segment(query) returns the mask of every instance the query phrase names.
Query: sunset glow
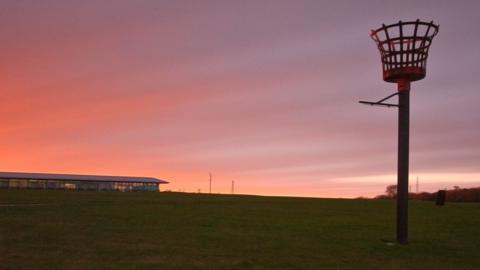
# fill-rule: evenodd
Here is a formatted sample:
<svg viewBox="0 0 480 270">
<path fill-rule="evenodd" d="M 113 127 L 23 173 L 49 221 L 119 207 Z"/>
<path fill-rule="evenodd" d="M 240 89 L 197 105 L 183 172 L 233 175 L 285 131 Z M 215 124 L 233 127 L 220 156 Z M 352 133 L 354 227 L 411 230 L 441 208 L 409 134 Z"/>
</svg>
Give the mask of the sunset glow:
<svg viewBox="0 0 480 270">
<path fill-rule="evenodd" d="M 375 108 L 358 104 L 359 99 L 376 100 L 395 92 L 396 86 L 382 81 L 379 52 L 368 35 L 370 29 L 401 19 L 435 20 L 442 29 L 431 48 L 426 80 L 412 83 L 411 102 L 410 179 L 413 189 L 418 176 L 421 191 L 433 191 L 443 188 L 480 186 L 480 100 L 478 73 L 480 38 L 478 33 L 480 3 L 474 2 L 435 1 L 435 7 L 425 1 L 372 1 L 370 6 L 362 2 L 282 1 L 121 1 L 5 1 L 0 4 L 0 56 L 0 171 L 149 176 L 170 181 L 161 188 L 175 191 L 208 192 L 209 171 L 213 174 L 213 193 L 230 193 L 231 181 L 235 181 L 235 193 L 250 194 L 322 197 L 371 197 L 383 193 L 386 186 L 396 182 L 397 136 L 397 113 L 395 109 Z M 383 4 L 382 14 L 372 8 Z"/>
</svg>

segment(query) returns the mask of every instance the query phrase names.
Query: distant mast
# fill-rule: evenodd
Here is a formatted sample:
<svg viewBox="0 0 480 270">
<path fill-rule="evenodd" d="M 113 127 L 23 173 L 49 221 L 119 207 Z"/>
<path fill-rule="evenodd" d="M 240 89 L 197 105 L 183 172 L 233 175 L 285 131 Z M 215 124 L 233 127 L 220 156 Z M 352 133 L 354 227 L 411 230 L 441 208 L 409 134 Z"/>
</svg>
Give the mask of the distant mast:
<svg viewBox="0 0 480 270">
<path fill-rule="evenodd" d="M 419 178 L 417 175 L 416 182 L 416 193 L 419 193 Z"/>
<path fill-rule="evenodd" d="M 211 195 L 212 191 L 212 174 L 213 173 L 209 172 L 209 192 Z"/>
</svg>

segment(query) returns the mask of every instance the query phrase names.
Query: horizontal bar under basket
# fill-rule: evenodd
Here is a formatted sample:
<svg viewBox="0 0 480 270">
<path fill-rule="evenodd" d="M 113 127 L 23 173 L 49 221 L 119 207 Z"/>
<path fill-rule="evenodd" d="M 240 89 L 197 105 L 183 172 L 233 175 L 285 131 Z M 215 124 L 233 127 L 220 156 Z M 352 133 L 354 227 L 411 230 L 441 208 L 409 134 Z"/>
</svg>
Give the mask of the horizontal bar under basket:
<svg viewBox="0 0 480 270">
<path fill-rule="evenodd" d="M 400 107 L 399 106 L 398 104 L 384 103 L 383 101 L 387 100 L 397 95 L 398 95 L 398 93 L 394 93 L 376 102 L 364 101 L 359 101 L 359 103 L 367 105 L 376 106 L 396 107 Z"/>
</svg>

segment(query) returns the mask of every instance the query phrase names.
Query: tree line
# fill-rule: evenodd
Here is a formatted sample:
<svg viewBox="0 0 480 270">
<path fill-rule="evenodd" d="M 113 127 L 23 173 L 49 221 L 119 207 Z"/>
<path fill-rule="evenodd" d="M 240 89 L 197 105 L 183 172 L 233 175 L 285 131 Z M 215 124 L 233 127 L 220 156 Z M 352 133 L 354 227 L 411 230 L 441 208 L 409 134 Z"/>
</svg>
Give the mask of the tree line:
<svg viewBox="0 0 480 270">
<path fill-rule="evenodd" d="M 461 188 L 458 186 L 454 186 L 453 189 L 446 190 L 446 201 L 451 202 L 480 202 L 480 187 L 470 188 Z M 409 199 L 418 200 L 435 201 L 437 197 L 438 192 L 431 192 L 433 193 L 425 192 L 419 193 L 409 193 Z M 385 194 L 379 195 L 374 198 L 376 199 L 395 199 L 397 194 L 397 185 L 390 185 L 386 187 Z"/>
</svg>

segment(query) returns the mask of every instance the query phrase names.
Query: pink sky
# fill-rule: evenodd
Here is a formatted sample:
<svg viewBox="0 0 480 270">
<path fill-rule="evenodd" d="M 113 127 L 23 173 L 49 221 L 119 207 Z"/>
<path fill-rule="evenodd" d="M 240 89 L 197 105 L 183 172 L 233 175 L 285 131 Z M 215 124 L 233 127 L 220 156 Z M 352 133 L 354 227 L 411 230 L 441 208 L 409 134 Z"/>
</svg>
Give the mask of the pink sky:
<svg viewBox="0 0 480 270">
<path fill-rule="evenodd" d="M 237 193 L 254 194 L 331 197 L 373 196 L 384 192 L 385 186 L 396 182 L 396 109 L 364 107 L 356 102 L 361 99 L 375 100 L 395 92 L 395 85 L 382 82 L 379 54 L 368 33 L 382 24 L 415 19 L 433 20 L 441 26 L 431 48 L 426 79 L 412 84 L 411 105 L 411 184 L 419 177 L 421 190 L 429 191 L 452 186 L 480 186 L 480 100 L 478 71 L 480 40 L 478 33 L 480 3 L 476 1 L 330 1 L 12 1 L 0 2 L 0 154 L 0 171 L 15 171 L 152 176 L 171 181 L 164 189 L 207 192 L 208 188 L 208 173 L 213 172 L 213 192 L 229 193 L 231 181 L 235 180 Z"/>
</svg>

